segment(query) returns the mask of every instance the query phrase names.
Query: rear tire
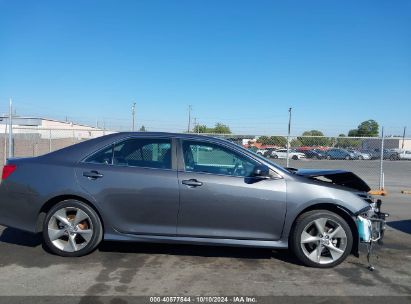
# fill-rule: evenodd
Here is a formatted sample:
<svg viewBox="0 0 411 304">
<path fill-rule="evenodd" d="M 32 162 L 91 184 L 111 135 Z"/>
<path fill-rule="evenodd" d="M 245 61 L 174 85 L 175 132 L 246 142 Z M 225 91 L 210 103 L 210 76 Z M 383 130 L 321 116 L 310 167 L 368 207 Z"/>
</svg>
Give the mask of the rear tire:
<svg viewBox="0 0 411 304">
<path fill-rule="evenodd" d="M 292 156 L 293 161 L 294 160 L 298 160 L 299 159 L 297 155 L 293 155 L 295 156 Z"/>
<path fill-rule="evenodd" d="M 46 216 L 43 225 L 43 238 L 45 246 L 53 253 L 65 257 L 78 257 L 86 255 L 95 250 L 103 238 L 103 228 L 98 214 L 88 205 L 78 200 L 70 199 L 61 202 L 52 207 Z"/>
<path fill-rule="evenodd" d="M 307 266 L 319 268 L 331 268 L 343 262 L 350 253 L 353 245 L 353 238 L 351 229 L 345 220 L 335 213 L 325 210 L 313 210 L 303 214 L 295 221 L 290 237 L 290 248 L 299 260 Z"/>
</svg>

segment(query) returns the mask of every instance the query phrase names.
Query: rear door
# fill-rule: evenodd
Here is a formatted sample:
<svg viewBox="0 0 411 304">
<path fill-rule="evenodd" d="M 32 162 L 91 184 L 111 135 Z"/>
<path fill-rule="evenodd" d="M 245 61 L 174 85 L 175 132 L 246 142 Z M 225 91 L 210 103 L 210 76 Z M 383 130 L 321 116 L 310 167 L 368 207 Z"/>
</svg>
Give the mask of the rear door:
<svg viewBox="0 0 411 304">
<path fill-rule="evenodd" d="M 242 239 L 278 240 L 281 235 L 286 209 L 286 185 L 284 179 L 274 174 L 271 179 L 263 180 L 257 180 L 249 177 L 254 168 L 258 163 L 255 159 L 225 146 L 206 141 L 192 140 L 183 140 L 180 149 L 179 183 L 180 191 L 180 208 L 177 233 L 181 236 Z"/>
<path fill-rule="evenodd" d="M 87 158 L 84 162 L 80 163 L 76 171 L 77 179 L 80 185 L 95 198 L 101 211 L 112 227 L 121 232 L 127 233 L 165 235 L 176 235 L 176 224 L 179 205 L 179 193 L 176 166 L 175 145 L 170 138 L 143 138 L 135 137 L 126 139 L 108 146 Z"/>
</svg>

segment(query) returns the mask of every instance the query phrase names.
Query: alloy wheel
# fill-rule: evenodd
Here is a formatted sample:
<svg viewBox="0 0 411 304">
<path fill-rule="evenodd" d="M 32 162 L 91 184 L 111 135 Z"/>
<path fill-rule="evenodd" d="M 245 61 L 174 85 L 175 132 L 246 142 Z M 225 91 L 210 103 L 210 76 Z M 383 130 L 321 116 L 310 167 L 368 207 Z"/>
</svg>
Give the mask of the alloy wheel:
<svg viewBox="0 0 411 304">
<path fill-rule="evenodd" d="M 305 256 L 313 262 L 319 264 L 329 264 L 335 262 L 343 256 L 347 246 L 347 235 L 342 226 L 332 219 L 326 218 L 319 218 L 310 222 L 302 231 L 300 243 L 302 249 Z"/>
<path fill-rule="evenodd" d="M 50 218 L 48 225 L 48 235 L 51 242 L 56 248 L 65 252 L 76 252 L 88 245 L 92 238 L 93 234 L 93 227 L 91 219 L 89 215 L 81 209 L 74 207 L 65 207 L 56 211 Z"/>
</svg>

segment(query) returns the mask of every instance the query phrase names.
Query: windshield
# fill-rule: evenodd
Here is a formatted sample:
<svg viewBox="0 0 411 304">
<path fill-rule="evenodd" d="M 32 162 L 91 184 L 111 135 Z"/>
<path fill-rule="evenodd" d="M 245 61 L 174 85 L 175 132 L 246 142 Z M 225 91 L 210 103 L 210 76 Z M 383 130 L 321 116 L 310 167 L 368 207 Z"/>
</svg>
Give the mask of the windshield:
<svg viewBox="0 0 411 304">
<path fill-rule="evenodd" d="M 249 149 L 244 148 L 242 145 L 235 143 L 237 142 L 230 141 L 223 139 L 226 141 L 230 143 L 235 145 L 238 148 L 251 154 L 256 158 L 264 162 L 268 163 L 277 169 L 283 172 L 288 173 L 292 172 L 268 159 L 259 154 L 258 154 L 253 151 Z M 291 153 L 291 150 L 290 151 Z"/>
</svg>

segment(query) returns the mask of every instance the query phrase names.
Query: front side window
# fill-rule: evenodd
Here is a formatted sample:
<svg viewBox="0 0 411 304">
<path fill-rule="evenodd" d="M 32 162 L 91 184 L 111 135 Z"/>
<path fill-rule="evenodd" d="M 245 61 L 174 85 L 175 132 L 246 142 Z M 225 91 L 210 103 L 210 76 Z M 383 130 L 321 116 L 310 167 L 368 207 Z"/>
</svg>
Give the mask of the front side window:
<svg viewBox="0 0 411 304">
<path fill-rule="evenodd" d="M 138 138 L 134 139 L 130 139 L 114 145 L 113 162 L 114 165 L 120 165 L 140 167 L 154 168 L 171 169 L 171 141 L 168 139 L 143 139 Z"/>
<path fill-rule="evenodd" d="M 209 173 L 214 174 L 234 176 L 243 176 L 245 177 L 250 176 L 253 171 L 256 164 L 254 161 L 221 146 L 210 143 L 199 142 L 195 141 L 183 141 L 183 150 L 185 166 L 185 171 L 190 172 Z"/>
</svg>

